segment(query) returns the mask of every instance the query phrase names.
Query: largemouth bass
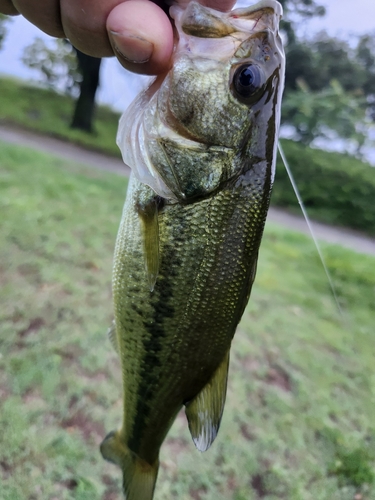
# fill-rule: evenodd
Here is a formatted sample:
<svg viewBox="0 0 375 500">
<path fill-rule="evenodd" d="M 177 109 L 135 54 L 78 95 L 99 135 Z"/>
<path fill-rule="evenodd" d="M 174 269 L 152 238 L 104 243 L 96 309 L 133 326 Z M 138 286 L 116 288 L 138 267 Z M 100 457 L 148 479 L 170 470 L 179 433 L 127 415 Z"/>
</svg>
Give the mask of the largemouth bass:
<svg viewBox="0 0 375 500">
<path fill-rule="evenodd" d="M 159 450 L 179 410 L 185 405 L 189 428 L 196 447 L 201 451 L 208 449 L 217 435 L 224 406 L 231 341 L 249 298 L 255 276 L 258 252 L 268 208 L 273 181 L 284 76 L 284 54 L 278 31 L 282 8 L 276 0 L 264 0 L 253 6 L 223 14 L 192 1 L 185 9 L 174 5 L 170 10 L 179 35 L 172 68 L 163 81 L 155 84 L 137 98 L 121 120 L 118 140 L 125 162 L 133 169 L 115 250 L 113 284 L 115 323 L 113 339 L 122 364 L 124 413 L 122 427 L 108 434 L 101 446 L 102 455 L 122 468 L 125 497 L 129 500 L 152 500 L 157 475 Z"/>
</svg>

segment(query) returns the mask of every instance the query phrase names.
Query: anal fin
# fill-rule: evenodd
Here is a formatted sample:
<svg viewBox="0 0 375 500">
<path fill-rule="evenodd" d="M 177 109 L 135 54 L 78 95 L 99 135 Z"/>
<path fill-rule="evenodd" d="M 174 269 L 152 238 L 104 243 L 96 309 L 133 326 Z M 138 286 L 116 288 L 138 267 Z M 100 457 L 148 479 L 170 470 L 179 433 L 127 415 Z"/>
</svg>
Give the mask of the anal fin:
<svg viewBox="0 0 375 500">
<path fill-rule="evenodd" d="M 152 500 L 159 467 L 159 462 L 158 458 L 152 465 L 142 459 L 130 450 L 123 441 L 118 431 L 111 431 L 105 438 L 99 447 L 103 458 L 120 466 L 123 474 L 123 489 L 126 500 Z"/>
<path fill-rule="evenodd" d="M 188 402 L 185 410 L 188 421 L 190 432 L 195 445 L 199 451 L 206 451 L 211 445 L 215 439 L 219 429 L 224 407 L 226 395 L 228 370 L 229 364 L 229 350 L 223 360 L 206 386 L 197 394 L 195 398 Z"/>
</svg>

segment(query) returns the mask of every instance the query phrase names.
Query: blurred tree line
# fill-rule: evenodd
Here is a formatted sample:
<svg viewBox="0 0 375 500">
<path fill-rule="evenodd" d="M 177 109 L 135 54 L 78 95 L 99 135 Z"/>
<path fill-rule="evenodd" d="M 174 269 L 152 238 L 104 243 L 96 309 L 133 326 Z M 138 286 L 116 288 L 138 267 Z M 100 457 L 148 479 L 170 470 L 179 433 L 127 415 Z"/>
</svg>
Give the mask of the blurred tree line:
<svg viewBox="0 0 375 500">
<path fill-rule="evenodd" d="M 286 37 L 286 76 L 282 118 L 283 124 L 291 126 L 294 131 L 294 138 L 308 146 L 317 138 L 325 138 L 329 139 L 337 137 L 352 140 L 355 144 L 358 157 L 368 137 L 369 128 L 373 126 L 375 119 L 375 32 L 352 38 L 350 42 L 329 36 L 323 31 L 306 40 L 297 36 L 297 25 L 310 17 L 325 16 L 325 9 L 314 0 L 280 0 L 283 5 L 285 13 L 282 28 Z"/>
<path fill-rule="evenodd" d="M 8 16 L 6 16 L 0 13 L 0 49 L 2 48 L 2 44 L 6 34 L 6 24 L 9 19 Z"/>
<path fill-rule="evenodd" d="M 22 58 L 22 61 L 30 68 L 39 70 L 47 86 L 56 90 L 63 91 L 76 99 L 75 107 L 70 127 L 80 129 L 90 134 L 94 131 L 93 124 L 95 105 L 95 98 L 99 83 L 99 79 L 101 59 L 89 56 L 76 49 L 66 40 L 59 39 L 54 41 L 49 45 L 44 42 L 41 38 L 36 38 L 33 43 L 25 48 Z"/>
<path fill-rule="evenodd" d="M 307 145 L 311 144 L 316 138 L 327 138 L 338 137 L 350 140 L 355 143 L 358 156 L 367 139 L 369 128 L 375 122 L 375 32 L 351 39 L 350 42 L 331 37 L 324 32 L 319 33 L 308 39 L 301 38 L 298 34 L 298 25 L 308 19 L 325 15 L 325 8 L 319 4 L 319 0 L 280 0 L 284 8 L 284 18 L 281 27 L 285 41 L 287 59 L 285 93 L 283 105 L 282 122 L 293 131 L 293 138 Z M 92 58 L 72 48 L 68 41 L 55 40 L 48 46 L 40 39 L 36 39 L 33 44 L 25 49 L 23 60 L 29 67 L 39 69 L 47 85 L 64 91 L 78 98 L 71 126 L 79 128 L 92 133 L 96 90 L 99 84 L 100 59 Z M 4 34 L 0 17 L 0 44 Z"/>
<path fill-rule="evenodd" d="M 50 88 L 61 91 L 76 98 L 75 107 L 70 127 L 80 129 L 89 133 L 93 133 L 93 122 L 95 106 L 95 97 L 99 84 L 99 78 L 101 59 L 89 56 L 76 49 L 66 40 L 52 39 L 50 44 L 46 44 L 42 39 L 37 37 L 32 44 L 26 47 L 21 60 L 30 68 L 39 70 L 45 84 Z M 7 32 L 7 24 L 11 17 L 0 14 L 0 51 Z"/>
</svg>

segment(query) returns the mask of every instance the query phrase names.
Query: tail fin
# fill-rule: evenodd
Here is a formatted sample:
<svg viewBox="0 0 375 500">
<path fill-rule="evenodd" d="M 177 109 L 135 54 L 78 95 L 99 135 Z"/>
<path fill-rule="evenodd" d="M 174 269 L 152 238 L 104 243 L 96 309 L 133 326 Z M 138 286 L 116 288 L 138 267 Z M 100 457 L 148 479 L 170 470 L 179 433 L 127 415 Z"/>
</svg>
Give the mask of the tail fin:
<svg viewBox="0 0 375 500">
<path fill-rule="evenodd" d="M 129 449 L 122 441 L 118 431 L 111 431 L 105 438 L 99 447 L 103 458 L 120 466 L 123 473 L 123 488 L 126 500 L 152 500 L 159 467 L 159 462 L 157 459 L 152 465 L 140 458 Z"/>
</svg>

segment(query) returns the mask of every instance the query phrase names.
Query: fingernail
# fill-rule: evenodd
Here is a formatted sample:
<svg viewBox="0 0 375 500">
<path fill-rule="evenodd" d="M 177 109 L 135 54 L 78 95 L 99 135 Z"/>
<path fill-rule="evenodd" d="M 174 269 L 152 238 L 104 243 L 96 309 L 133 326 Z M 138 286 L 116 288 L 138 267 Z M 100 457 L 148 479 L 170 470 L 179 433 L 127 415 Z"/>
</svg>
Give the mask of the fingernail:
<svg viewBox="0 0 375 500">
<path fill-rule="evenodd" d="M 122 57 L 128 61 L 134 63 L 145 63 L 150 59 L 154 48 L 153 44 L 141 37 L 130 32 L 115 32 L 111 31 L 110 35 L 112 39 L 114 50 Z"/>
</svg>

